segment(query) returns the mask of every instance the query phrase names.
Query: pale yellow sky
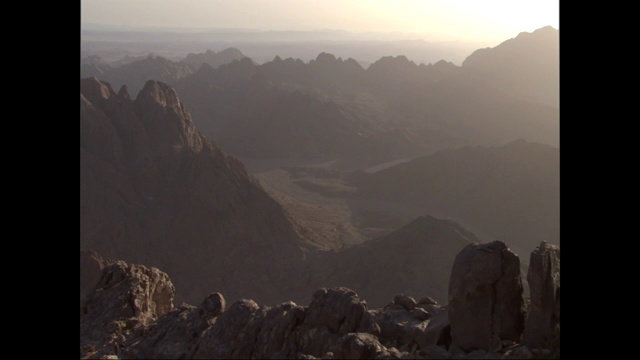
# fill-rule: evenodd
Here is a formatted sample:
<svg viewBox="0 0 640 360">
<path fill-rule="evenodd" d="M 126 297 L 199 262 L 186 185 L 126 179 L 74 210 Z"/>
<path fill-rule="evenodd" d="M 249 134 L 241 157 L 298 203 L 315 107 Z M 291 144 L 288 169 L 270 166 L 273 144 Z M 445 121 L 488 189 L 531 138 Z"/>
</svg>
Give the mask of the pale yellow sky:
<svg viewBox="0 0 640 360">
<path fill-rule="evenodd" d="M 549 24 L 559 30 L 559 0 L 81 0 L 81 23 L 117 25 L 141 27 L 184 28 L 236 28 L 270 30 L 305 30 L 332 29 L 356 32 L 401 32 L 425 34 L 426 39 L 493 41 L 501 41 L 515 36 L 522 31 L 529 32 Z"/>
</svg>

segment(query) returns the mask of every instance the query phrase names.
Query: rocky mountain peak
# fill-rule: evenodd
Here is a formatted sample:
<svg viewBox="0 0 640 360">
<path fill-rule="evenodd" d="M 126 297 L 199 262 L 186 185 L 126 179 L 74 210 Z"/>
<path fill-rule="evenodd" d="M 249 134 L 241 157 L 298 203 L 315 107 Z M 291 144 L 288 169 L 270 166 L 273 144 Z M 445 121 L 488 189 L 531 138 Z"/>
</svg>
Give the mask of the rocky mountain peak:
<svg viewBox="0 0 640 360">
<path fill-rule="evenodd" d="M 327 64 L 328 63 L 332 63 L 337 61 L 336 57 L 332 54 L 326 53 L 327 52 L 322 52 L 316 57 L 315 61 L 318 63 L 323 63 Z"/>
<path fill-rule="evenodd" d="M 235 48 L 228 48 L 218 52 L 216 52 L 210 49 L 203 53 L 189 53 L 181 62 L 181 63 L 197 65 L 207 64 L 212 67 L 216 68 L 223 64 L 229 63 L 234 60 L 238 60 L 247 57 L 241 52 Z"/>
<path fill-rule="evenodd" d="M 173 88 L 166 84 L 152 80 L 149 80 L 138 94 L 137 101 L 167 108 L 178 109 L 182 107 L 182 106 L 176 92 Z"/>
<path fill-rule="evenodd" d="M 446 61 L 443 59 L 433 64 L 434 68 L 446 69 L 451 68 L 455 68 L 456 66 L 456 65 L 449 61 Z"/>
<path fill-rule="evenodd" d="M 369 74 L 380 81 L 384 82 L 392 80 L 397 82 L 401 79 L 408 79 L 413 78 L 418 67 L 414 62 L 409 60 L 406 56 L 401 55 L 396 57 L 390 56 L 383 57 L 371 65 L 366 71 Z"/>
<path fill-rule="evenodd" d="M 558 30 L 553 27 L 549 25 L 541 28 L 537 29 L 530 33 L 528 32 L 522 32 L 518 34 L 517 38 L 520 37 L 525 37 L 530 36 L 541 37 L 558 36 L 559 32 L 559 30 Z"/>
<path fill-rule="evenodd" d="M 101 104 L 107 101 L 112 97 L 116 96 L 116 94 L 109 83 L 100 80 L 94 76 L 89 78 L 81 80 L 81 93 L 92 103 L 96 104 Z"/>
<path fill-rule="evenodd" d="M 131 97 L 128 88 L 128 87 L 125 83 L 124 86 L 123 84 L 118 92 L 118 96 L 125 99 L 129 99 L 130 101 Z"/>
<path fill-rule="evenodd" d="M 218 53 L 220 55 L 230 56 L 234 56 L 238 58 L 242 58 L 246 56 L 238 49 L 233 47 L 231 47 L 223 50 Z"/>
<path fill-rule="evenodd" d="M 160 156 L 172 158 L 184 150 L 188 149 L 195 153 L 200 152 L 203 146 L 203 141 L 192 121 L 191 116 L 179 98 L 175 89 L 165 83 L 149 80 L 139 93 L 135 101 L 136 113 L 144 125 L 147 132 L 155 147 L 156 151 Z"/>
</svg>

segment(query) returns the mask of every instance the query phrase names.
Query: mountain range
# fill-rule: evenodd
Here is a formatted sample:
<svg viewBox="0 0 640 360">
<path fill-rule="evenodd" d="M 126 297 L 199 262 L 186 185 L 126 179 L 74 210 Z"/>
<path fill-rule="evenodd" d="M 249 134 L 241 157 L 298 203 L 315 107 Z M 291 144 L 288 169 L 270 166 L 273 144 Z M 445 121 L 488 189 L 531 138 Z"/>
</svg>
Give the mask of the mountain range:
<svg viewBox="0 0 640 360">
<path fill-rule="evenodd" d="M 102 257 L 163 268 L 175 283 L 177 300 L 195 303 L 213 291 L 221 291 L 228 299 L 251 298 L 270 305 L 289 300 L 306 302 L 308 295 L 319 287 L 348 286 L 377 306 L 403 291 L 417 298 L 429 295 L 446 304 L 449 273 L 456 254 L 467 244 L 498 239 L 507 242 L 517 253 L 528 254 L 542 240 L 559 243 L 559 115 L 556 88 L 557 69 L 547 65 L 557 62 L 557 29 L 544 28 L 529 34 L 524 33 L 493 48 L 477 50 L 460 67 L 446 61 L 417 65 L 405 56 L 383 57 L 365 69 L 356 61 L 321 52 L 313 61 L 277 57 L 261 66 L 234 50 L 189 55 L 179 63 L 157 56 L 124 60 L 117 66 L 93 57 L 82 60 L 81 75 L 98 75 L 81 78 L 81 250 L 93 250 Z M 338 183 L 349 191 L 332 191 L 307 185 L 308 192 L 339 199 L 362 210 L 391 213 L 405 225 L 375 232 L 374 236 L 355 243 L 338 238 L 338 245 L 326 243 L 301 221 L 293 206 L 248 172 L 243 162 L 257 163 L 268 170 L 291 171 L 293 163 L 308 172 L 310 179 Z M 343 221 L 356 223 L 353 217 Z"/>
<path fill-rule="evenodd" d="M 380 207 L 409 216 L 426 214 L 453 219 L 484 238 L 501 240 L 507 243 L 518 253 L 526 253 L 542 240 L 558 244 L 560 237 L 560 153 L 558 149 L 547 145 L 517 140 L 500 147 L 488 147 L 482 146 L 445 150 L 429 156 L 417 158 L 407 162 L 395 165 L 372 174 L 363 174 L 354 181 L 359 190 L 359 197 L 372 202 L 378 202 Z"/>
<path fill-rule="evenodd" d="M 226 152 L 241 159 L 305 161 L 309 162 L 334 161 L 337 168 L 361 169 L 390 161 L 428 155 L 443 149 L 477 145 L 500 146 L 519 138 L 558 147 L 559 143 L 559 72 L 558 31 L 549 26 L 530 33 L 523 33 L 492 48 L 479 49 L 467 57 L 461 67 L 443 60 L 430 64 L 417 64 L 403 56 L 385 56 L 365 68 L 352 58 L 344 59 L 323 52 L 307 63 L 297 59 L 276 57 L 260 66 L 234 48 L 189 55 L 179 62 L 152 56 L 113 68 L 93 59 L 93 64 L 82 64 L 81 77 L 97 76 L 118 88 L 124 83 L 135 94 L 149 78 L 175 87 L 192 114 L 195 125 Z"/>
</svg>

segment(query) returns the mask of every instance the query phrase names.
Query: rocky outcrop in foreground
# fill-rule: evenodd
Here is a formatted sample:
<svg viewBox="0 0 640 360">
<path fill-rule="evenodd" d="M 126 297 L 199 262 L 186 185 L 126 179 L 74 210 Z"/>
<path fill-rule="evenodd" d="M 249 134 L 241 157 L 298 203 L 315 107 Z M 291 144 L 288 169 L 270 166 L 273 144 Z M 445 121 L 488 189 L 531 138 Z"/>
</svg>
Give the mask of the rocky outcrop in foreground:
<svg viewBox="0 0 640 360">
<path fill-rule="evenodd" d="M 486 244 L 469 244 L 457 256 L 454 263 L 449 286 L 449 314 L 452 330 L 452 343 L 466 351 L 479 350 L 495 350 L 501 348 L 501 341 L 519 342 L 524 328 L 525 308 L 519 258 L 503 242 L 496 241 Z"/>
<path fill-rule="evenodd" d="M 140 265 L 129 265 L 122 261 L 117 261 L 103 269 L 99 280 L 94 289 L 83 299 L 80 310 L 81 318 L 80 324 L 81 338 L 81 357 L 90 353 L 120 355 L 120 347 L 124 340 L 131 335 L 132 331 L 139 333 L 161 316 L 166 314 L 173 309 L 173 302 L 175 294 L 175 288 L 167 274 L 155 268 L 150 268 Z"/>
<path fill-rule="evenodd" d="M 399 294 L 383 308 L 369 309 L 367 302 L 351 290 L 343 287 L 319 289 L 313 294 L 308 307 L 288 301 L 272 307 L 258 304 L 254 300 L 242 299 L 227 306 L 222 293 L 211 293 L 198 306 L 184 305 L 173 307 L 174 287 L 166 274 L 155 268 L 128 264 L 119 261 L 105 267 L 96 286 L 84 299 L 81 310 L 81 358 L 308 358 L 396 358 L 432 359 L 437 358 L 528 358 L 553 355 L 550 349 L 532 348 L 520 344 L 524 319 L 521 280 L 517 271 L 519 260 L 502 242 L 468 246 L 457 256 L 452 275 L 450 306 L 443 306 L 427 296 L 418 300 L 406 294 Z M 555 250 L 540 246 L 531 256 L 555 254 Z M 541 298 L 535 285 L 531 298 Z M 460 314 L 470 314 L 466 319 L 459 319 Z M 468 334 L 468 328 L 476 332 Z"/>
<path fill-rule="evenodd" d="M 540 346 L 549 341 L 553 338 L 555 331 L 559 332 L 560 316 L 560 248 L 556 245 L 547 244 L 544 240 L 531 254 L 527 278 L 531 291 L 531 302 L 524 337 L 524 342 L 527 346 L 536 347 Z"/>
</svg>

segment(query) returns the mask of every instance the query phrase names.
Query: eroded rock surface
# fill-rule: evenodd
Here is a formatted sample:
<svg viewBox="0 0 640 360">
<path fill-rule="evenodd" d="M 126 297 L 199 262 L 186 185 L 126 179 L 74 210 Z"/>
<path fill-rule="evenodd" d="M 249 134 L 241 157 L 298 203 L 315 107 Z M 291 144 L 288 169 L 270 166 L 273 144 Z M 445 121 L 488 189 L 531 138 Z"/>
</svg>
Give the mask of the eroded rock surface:
<svg viewBox="0 0 640 360">
<path fill-rule="evenodd" d="M 524 336 L 524 343 L 531 348 L 536 348 L 542 345 L 546 341 L 550 340 L 560 321 L 560 248 L 556 245 L 547 244 L 544 240 L 531 254 L 527 278 L 530 287 L 531 301 Z"/>
<path fill-rule="evenodd" d="M 100 280 L 95 287 L 83 300 L 81 304 L 80 330 L 81 334 L 81 356 L 119 354 L 126 338 L 132 336 L 137 331 L 144 328 L 173 309 L 173 301 L 175 293 L 175 288 L 167 274 L 155 268 L 148 268 L 142 265 L 129 265 L 122 261 L 118 261 L 102 269 Z"/>
<path fill-rule="evenodd" d="M 519 259 L 503 242 L 496 241 L 486 244 L 469 244 L 457 256 L 454 262 L 449 287 L 449 319 L 451 326 L 452 343 L 466 351 L 480 349 L 488 351 L 499 349 L 503 340 L 520 341 L 524 326 L 525 306 Z"/>
<path fill-rule="evenodd" d="M 290 301 L 271 307 L 246 299 L 237 300 L 227 307 L 225 299 L 221 293 L 210 293 L 197 307 L 185 304 L 174 308 L 173 301 L 175 290 L 168 276 L 157 269 L 138 265 L 129 265 L 121 261 L 105 266 L 96 285 L 83 300 L 81 310 L 81 358 L 271 358 L 312 359 L 363 358 L 388 359 L 413 358 L 417 359 L 482 358 L 528 358 L 553 354 L 555 350 L 534 348 L 521 344 L 523 313 L 512 305 L 522 306 L 522 288 L 519 277 L 512 273 L 519 268 L 519 260 L 503 243 L 475 244 L 464 249 L 454 264 L 451 304 L 443 306 L 427 296 L 418 300 L 406 294 L 399 294 L 383 308 L 369 309 L 366 302 L 352 290 L 342 287 L 317 289 L 307 307 Z M 540 247 L 531 256 L 555 254 L 555 247 Z M 460 318 L 472 311 L 481 316 L 501 316 Z M 462 326 L 468 326 L 476 332 L 468 334 Z M 472 294 L 461 299 L 458 294 Z M 484 306 L 493 305 L 489 311 Z"/>
</svg>

